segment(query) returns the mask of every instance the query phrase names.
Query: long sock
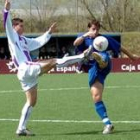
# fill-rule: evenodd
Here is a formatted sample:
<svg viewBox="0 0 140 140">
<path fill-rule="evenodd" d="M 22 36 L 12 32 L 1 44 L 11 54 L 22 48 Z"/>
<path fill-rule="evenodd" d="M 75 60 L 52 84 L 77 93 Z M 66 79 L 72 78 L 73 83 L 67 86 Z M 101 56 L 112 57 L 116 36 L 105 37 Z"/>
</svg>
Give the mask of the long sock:
<svg viewBox="0 0 140 140">
<path fill-rule="evenodd" d="M 28 119 L 30 115 L 32 110 L 32 106 L 31 106 L 27 103 L 26 103 L 23 108 L 22 110 L 21 117 L 19 123 L 19 125 L 17 131 L 20 130 L 26 129 L 26 124 Z"/>
<path fill-rule="evenodd" d="M 62 59 L 58 59 L 56 60 L 57 62 L 57 67 L 64 67 L 69 65 L 72 64 L 79 62 L 81 62 L 84 58 L 84 54 L 82 53 L 83 54 L 73 56 L 63 57 Z"/>
<path fill-rule="evenodd" d="M 106 108 L 103 102 L 101 101 L 96 103 L 95 104 L 96 111 L 102 120 L 105 125 L 111 124 L 111 122 L 108 117 L 107 114 Z"/>
</svg>

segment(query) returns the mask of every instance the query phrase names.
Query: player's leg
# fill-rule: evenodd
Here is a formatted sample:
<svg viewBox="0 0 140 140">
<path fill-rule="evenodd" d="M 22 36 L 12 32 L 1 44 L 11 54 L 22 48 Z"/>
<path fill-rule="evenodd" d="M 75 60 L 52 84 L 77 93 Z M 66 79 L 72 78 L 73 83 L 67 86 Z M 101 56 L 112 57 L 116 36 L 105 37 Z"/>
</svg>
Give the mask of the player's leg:
<svg viewBox="0 0 140 140">
<path fill-rule="evenodd" d="M 105 105 L 102 100 L 102 96 L 104 88 L 104 81 L 106 77 L 109 73 L 111 69 L 111 65 L 109 57 L 107 57 L 108 59 L 108 64 L 104 69 L 100 69 L 98 65 L 98 63 L 94 63 L 92 67 L 90 68 L 88 73 L 89 75 L 89 86 L 90 84 L 92 98 L 94 102 L 95 108 L 97 112 L 97 113 L 100 117 L 105 125 L 105 128 L 103 132 L 105 134 L 111 133 L 113 128 L 113 127 L 109 118 L 108 117 Z"/>
<path fill-rule="evenodd" d="M 49 60 L 40 61 L 39 63 L 41 67 L 41 73 L 39 74 L 41 74 L 45 73 L 49 71 L 53 68 L 56 67 L 56 59 L 47 59 Z"/>
<path fill-rule="evenodd" d="M 83 61 L 85 57 L 86 52 L 83 53 L 78 55 L 64 57 L 60 59 L 56 59 L 57 67 L 64 67 L 69 65 L 72 64 Z"/>
<path fill-rule="evenodd" d="M 20 119 L 18 128 L 16 132 L 17 135 L 22 136 L 33 136 L 34 134 L 27 129 L 26 126 L 28 120 L 31 113 L 32 109 L 35 105 L 37 100 L 37 86 L 35 86 L 33 87 L 27 91 L 25 92 L 26 96 L 26 102 L 22 110 Z"/>
<path fill-rule="evenodd" d="M 39 63 L 41 67 L 41 74 L 42 74 L 51 70 L 52 68 L 57 67 L 64 67 L 69 65 L 72 64 L 79 62 L 80 62 L 85 58 L 85 54 L 86 52 L 83 53 L 78 55 L 72 56 L 64 57 L 60 59 L 54 59 L 56 58 L 52 59 L 49 59 L 44 61 L 40 61 Z"/>
<path fill-rule="evenodd" d="M 109 118 L 108 117 L 105 105 L 103 101 L 102 102 L 102 98 L 103 88 L 104 90 L 103 84 L 100 83 L 98 79 L 96 79 L 94 83 L 91 87 L 91 92 L 92 98 L 95 104 L 95 108 L 97 113 L 100 117 L 105 125 L 105 127 L 103 133 L 104 134 L 108 134 L 112 132 L 114 127 L 113 126 Z"/>
<path fill-rule="evenodd" d="M 27 136 L 32 136 L 35 134 L 31 133 L 28 129 L 27 131 L 26 125 L 30 115 L 33 107 L 35 106 L 37 99 L 37 78 L 41 71 L 41 69 L 39 63 L 29 62 L 27 63 L 21 64 L 18 69 L 18 71 L 17 75 L 19 80 L 20 80 L 22 88 L 25 92 L 26 98 L 26 102 L 22 110 L 20 119 L 18 128 L 16 132 L 16 134 L 20 136 L 24 136 L 29 135 Z"/>
</svg>

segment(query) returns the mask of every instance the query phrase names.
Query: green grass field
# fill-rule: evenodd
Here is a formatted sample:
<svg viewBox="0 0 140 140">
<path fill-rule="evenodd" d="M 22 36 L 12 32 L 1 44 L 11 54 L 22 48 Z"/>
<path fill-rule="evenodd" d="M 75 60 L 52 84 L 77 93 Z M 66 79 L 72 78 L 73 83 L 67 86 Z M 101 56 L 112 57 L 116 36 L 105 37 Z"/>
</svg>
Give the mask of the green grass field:
<svg viewBox="0 0 140 140">
<path fill-rule="evenodd" d="M 93 103 L 89 91 L 87 80 L 87 74 L 67 74 L 63 75 L 59 74 L 55 75 L 44 75 L 39 78 L 38 102 L 32 113 L 28 126 L 36 135 L 35 137 L 17 137 L 15 133 L 18 123 L 18 121 L 22 107 L 25 101 L 25 95 L 21 90 L 20 85 L 15 75 L 1 75 L 0 78 L 0 140 L 62 140 L 140 140 L 140 73 L 131 73 L 115 74 L 111 73 L 108 77 L 106 81 L 106 87 L 104 93 L 104 101 L 107 107 L 109 116 L 114 123 L 115 129 L 114 133 L 109 135 L 102 135 L 103 124 L 100 122 L 100 119 L 93 108 Z"/>
</svg>

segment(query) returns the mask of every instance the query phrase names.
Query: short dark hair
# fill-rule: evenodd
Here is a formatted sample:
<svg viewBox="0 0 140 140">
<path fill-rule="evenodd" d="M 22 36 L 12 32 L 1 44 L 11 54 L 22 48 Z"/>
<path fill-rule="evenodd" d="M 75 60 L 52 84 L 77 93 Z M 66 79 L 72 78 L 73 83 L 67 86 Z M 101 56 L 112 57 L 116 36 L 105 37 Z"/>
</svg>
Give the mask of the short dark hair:
<svg viewBox="0 0 140 140">
<path fill-rule="evenodd" d="M 100 26 L 101 26 L 99 21 L 95 19 L 94 19 L 90 21 L 87 26 L 88 26 L 89 29 L 92 25 L 94 25 L 100 28 Z"/>
<path fill-rule="evenodd" d="M 19 25 L 18 24 L 23 22 L 23 19 L 17 18 L 13 18 L 12 21 L 12 25 L 17 26 L 15 25 Z"/>
</svg>

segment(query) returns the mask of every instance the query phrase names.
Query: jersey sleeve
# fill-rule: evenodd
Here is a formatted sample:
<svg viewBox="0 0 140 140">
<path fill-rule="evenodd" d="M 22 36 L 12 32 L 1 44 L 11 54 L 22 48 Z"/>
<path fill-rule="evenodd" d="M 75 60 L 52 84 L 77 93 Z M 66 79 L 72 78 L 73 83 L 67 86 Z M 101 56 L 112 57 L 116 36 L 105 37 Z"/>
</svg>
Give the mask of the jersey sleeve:
<svg viewBox="0 0 140 140">
<path fill-rule="evenodd" d="M 38 49 L 48 42 L 50 40 L 51 36 L 51 33 L 50 35 L 48 31 L 46 32 L 42 35 L 36 38 L 26 38 L 25 36 L 25 39 L 28 45 L 28 49 L 31 51 Z"/>
<path fill-rule="evenodd" d="M 4 20 L 4 25 L 6 32 L 6 33 L 9 43 L 14 44 L 16 39 L 16 37 L 18 37 L 17 33 L 15 32 L 12 26 L 11 18 L 10 15 L 9 10 L 8 12 L 5 8 L 3 11 L 3 20 L 4 18 L 3 22 Z"/>
<path fill-rule="evenodd" d="M 113 57 L 115 57 L 115 58 L 119 56 L 121 47 L 121 44 L 113 38 L 108 36 L 104 36 L 107 37 L 109 44 L 108 49 L 106 49 L 110 51 L 110 49 L 113 53 Z"/>
<path fill-rule="evenodd" d="M 85 42 L 83 41 L 84 42 L 80 45 L 75 47 L 75 54 L 79 54 L 83 52 L 85 49 Z M 77 36 L 77 38 L 82 36 L 83 34 L 84 33 L 79 33 Z"/>
</svg>

